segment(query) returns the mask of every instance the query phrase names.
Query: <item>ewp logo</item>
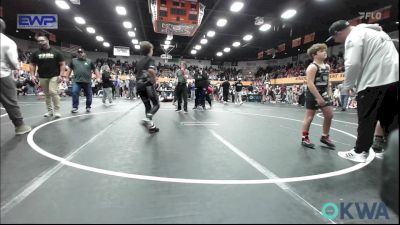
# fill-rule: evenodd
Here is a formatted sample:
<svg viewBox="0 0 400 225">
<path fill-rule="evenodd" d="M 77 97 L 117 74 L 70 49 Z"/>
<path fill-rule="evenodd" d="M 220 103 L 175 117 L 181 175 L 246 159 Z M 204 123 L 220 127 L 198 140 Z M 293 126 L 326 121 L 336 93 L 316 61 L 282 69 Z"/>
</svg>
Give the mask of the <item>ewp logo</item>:
<svg viewBox="0 0 400 225">
<path fill-rule="evenodd" d="M 356 209 L 357 215 L 359 219 L 389 219 L 388 212 L 386 206 L 383 202 L 373 202 L 372 206 L 367 203 L 352 202 L 346 203 L 340 202 L 340 208 L 335 204 L 331 202 L 327 202 L 329 203 L 324 204 L 321 211 L 324 217 L 328 219 L 334 219 L 340 216 L 340 219 L 354 219 L 354 215 L 350 211 L 351 206 Z"/>
<path fill-rule="evenodd" d="M 58 16 L 55 14 L 18 14 L 17 23 L 17 29 L 58 29 Z"/>
</svg>

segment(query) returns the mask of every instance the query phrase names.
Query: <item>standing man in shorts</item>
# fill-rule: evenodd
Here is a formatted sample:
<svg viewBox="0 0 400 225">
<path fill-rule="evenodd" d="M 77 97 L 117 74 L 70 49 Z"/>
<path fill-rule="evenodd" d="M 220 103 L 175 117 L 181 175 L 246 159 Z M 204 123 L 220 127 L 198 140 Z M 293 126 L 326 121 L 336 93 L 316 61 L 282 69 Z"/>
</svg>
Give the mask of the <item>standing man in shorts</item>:
<svg viewBox="0 0 400 225">
<path fill-rule="evenodd" d="M 302 141 L 302 145 L 313 149 L 315 145 L 311 141 L 309 137 L 309 132 L 310 126 L 317 110 L 321 109 L 324 116 L 323 129 L 323 133 L 320 139 L 320 141 L 333 149 L 335 146 L 329 136 L 330 129 L 333 115 L 330 99 L 328 93 L 329 75 L 330 69 L 329 65 L 324 63 L 324 61 L 327 57 L 327 44 L 314 44 L 307 50 L 307 54 L 313 58 L 313 62 L 308 67 L 306 71 L 307 89 L 305 96 L 306 114 L 303 125 Z"/>
</svg>

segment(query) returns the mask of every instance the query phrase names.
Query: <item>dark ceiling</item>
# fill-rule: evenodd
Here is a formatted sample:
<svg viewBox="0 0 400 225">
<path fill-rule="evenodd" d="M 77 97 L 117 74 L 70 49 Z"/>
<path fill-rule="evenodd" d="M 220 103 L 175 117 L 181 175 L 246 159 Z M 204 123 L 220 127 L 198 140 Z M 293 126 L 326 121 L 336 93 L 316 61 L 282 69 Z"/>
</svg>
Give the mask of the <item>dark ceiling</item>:
<svg viewBox="0 0 400 225">
<path fill-rule="evenodd" d="M 219 59 L 226 61 L 256 60 L 259 51 L 275 48 L 280 44 L 286 43 L 286 51 L 275 56 L 278 58 L 285 57 L 304 52 L 309 45 L 304 45 L 299 48 L 291 49 L 291 40 L 316 31 L 316 42 L 323 42 L 328 36 L 328 28 L 331 23 L 339 19 L 349 19 L 359 16 L 358 12 L 372 11 L 392 4 L 391 18 L 379 22 L 387 32 L 399 29 L 395 22 L 398 21 L 398 0 L 262 0 L 242 0 L 245 4 L 244 8 L 238 13 L 234 13 L 229 10 L 234 0 L 200 0 L 206 7 L 202 23 L 195 35 L 191 37 L 182 37 L 174 36 L 173 42 L 178 45 L 170 54 L 176 57 L 207 59 L 217 58 L 216 51 L 222 51 L 224 47 L 230 47 L 232 51 Z M 28 39 L 33 33 L 23 29 L 16 33 L 17 14 L 59 14 L 58 30 L 48 30 L 56 35 L 58 46 L 61 41 L 79 45 L 88 50 L 109 51 L 113 48 L 107 49 L 94 39 L 95 35 L 85 32 L 85 26 L 91 25 L 96 29 L 96 35 L 101 34 L 111 45 L 120 46 L 130 46 L 133 54 L 133 45 L 127 31 L 122 25 L 122 20 L 129 19 L 136 28 L 136 36 L 140 41 L 148 40 L 155 45 L 155 55 L 164 54 L 159 44 L 164 42 L 166 35 L 154 33 L 147 0 L 81 0 L 79 5 L 70 4 L 71 9 L 66 11 L 60 9 L 55 5 L 54 0 L 2 0 L 3 17 L 8 26 L 5 33 L 21 38 Z M 201 38 L 211 29 L 216 31 L 215 37 L 208 38 L 209 42 L 194 56 L 189 53 L 195 45 L 199 43 Z M 264 33 L 260 32 L 254 22 L 257 16 L 262 16 L 275 27 Z M 279 17 L 286 8 L 294 8 L 298 11 L 294 18 L 284 21 Z M 118 16 L 115 10 L 116 5 L 124 5 L 128 12 L 126 16 Z M 221 29 L 215 25 L 219 17 L 225 17 L 228 21 L 227 25 Z M 73 19 L 77 14 L 85 18 L 86 22 L 84 26 L 76 24 Z M 249 32 L 255 37 L 247 44 L 243 46 L 244 42 L 241 38 Z M 234 49 L 231 44 L 236 40 L 241 41 L 242 46 Z"/>
</svg>

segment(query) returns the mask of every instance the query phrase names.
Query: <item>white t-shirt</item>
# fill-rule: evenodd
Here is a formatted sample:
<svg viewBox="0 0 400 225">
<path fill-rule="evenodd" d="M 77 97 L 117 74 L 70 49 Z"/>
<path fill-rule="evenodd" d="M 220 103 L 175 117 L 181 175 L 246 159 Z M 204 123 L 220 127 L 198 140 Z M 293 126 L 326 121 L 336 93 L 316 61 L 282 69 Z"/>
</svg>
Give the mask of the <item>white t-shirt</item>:
<svg viewBox="0 0 400 225">
<path fill-rule="evenodd" d="M 1 78 L 9 76 L 12 74 L 12 70 L 14 70 L 18 68 L 18 57 L 17 46 L 15 42 L 2 33 L 0 33 L 0 43 L 1 47 L 0 56 L 0 76 Z"/>
<path fill-rule="evenodd" d="M 340 93 L 339 88 L 336 88 L 334 91 L 334 96 L 335 98 L 339 98 L 340 97 Z"/>
</svg>

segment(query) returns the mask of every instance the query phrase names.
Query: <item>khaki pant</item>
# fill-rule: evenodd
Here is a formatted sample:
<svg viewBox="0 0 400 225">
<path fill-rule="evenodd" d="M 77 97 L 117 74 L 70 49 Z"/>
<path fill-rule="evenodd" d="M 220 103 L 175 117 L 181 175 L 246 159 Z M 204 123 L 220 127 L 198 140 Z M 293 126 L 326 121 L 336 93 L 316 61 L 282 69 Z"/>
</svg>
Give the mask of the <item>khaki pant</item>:
<svg viewBox="0 0 400 225">
<path fill-rule="evenodd" d="M 54 76 L 56 77 L 48 78 L 39 78 L 40 85 L 43 89 L 45 94 L 47 110 L 51 113 L 53 110 L 52 104 L 51 104 L 53 101 L 54 108 L 54 112 L 59 112 L 60 110 L 60 97 L 58 94 L 58 76 Z"/>
<path fill-rule="evenodd" d="M 103 93 L 102 102 L 105 103 L 107 98 L 108 98 L 110 104 L 111 102 L 112 104 L 112 90 L 111 86 L 110 88 L 104 88 L 103 86 Z"/>
<path fill-rule="evenodd" d="M 235 92 L 235 103 L 240 103 L 238 104 L 242 103 L 242 91 L 238 91 L 240 92 Z"/>
</svg>

